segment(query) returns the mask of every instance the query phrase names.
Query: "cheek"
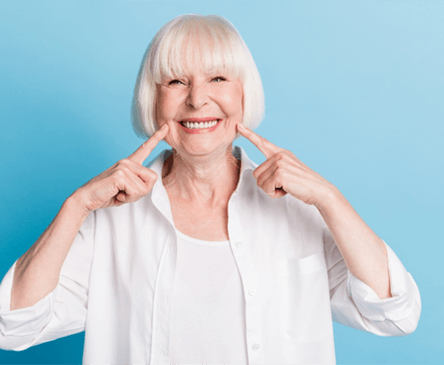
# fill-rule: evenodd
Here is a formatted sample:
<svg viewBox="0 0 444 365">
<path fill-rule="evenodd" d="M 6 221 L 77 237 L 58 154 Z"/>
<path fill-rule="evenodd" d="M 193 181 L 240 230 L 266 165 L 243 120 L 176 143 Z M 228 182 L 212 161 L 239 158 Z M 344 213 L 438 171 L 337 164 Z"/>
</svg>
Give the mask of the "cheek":
<svg viewBox="0 0 444 365">
<path fill-rule="evenodd" d="M 179 138 L 179 133 L 178 128 L 181 128 L 174 122 L 170 122 L 168 123 L 169 127 L 169 130 L 166 136 L 165 135 L 165 140 L 170 146 L 174 147 L 178 144 Z"/>
<path fill-rule="evenodd" d="M 243 112 L 243 106 L 242 99 L 240 98 L 231 98 L 233 99 L 227 101 L 227 112 L 228 112 L 233 116 L 242 116 Z"/>
<path fill-rule="evenodd" d="M 158 93 L 157 95 L 156 108 L 156 118 L 157 122 L 160 123 L 166 119 L 166 114 L 168 110 L 167 99 L 161 94 L 163 93 Z"/>
<path fill-rule="evenodd" d="M 178 95 L 171 90 L 162 88 L 164 87 L 160 87 L 157 91 L 156 98 L 156 120 L 159 124 L 163 124 L 164 122 L 173 118 L 177 105 Z"/>
<path fill-rule="evenodd" d="M 226 106 L 226 112 L 232 117 L 234 117 L 242 119 L 243 113 L 243 95 L 242 88 L 240 87 L 236 87 L 232 92 L 226 93 L 224 96 L 224 102 Z"/>
</svg>

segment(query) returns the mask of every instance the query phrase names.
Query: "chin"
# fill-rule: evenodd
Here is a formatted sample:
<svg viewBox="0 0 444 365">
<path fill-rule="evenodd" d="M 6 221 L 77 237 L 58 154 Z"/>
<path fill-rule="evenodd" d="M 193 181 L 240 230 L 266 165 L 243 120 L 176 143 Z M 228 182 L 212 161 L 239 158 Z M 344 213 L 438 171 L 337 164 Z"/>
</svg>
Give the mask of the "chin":
<svg viewBox="0 0 444 365">
<path fill-rule="evenodd" d="M 236 132 L 234 127 L 230 133 L 226 130 L 215 131 L 211 133 L 193 134 L 184 133 L 178 130 L 176 130 L 168 136 L 165 140 L 179 155 L 199 156 L 212 155 L 219 153 L 222 154 L 231 146 L 236 137 Z"/>
<path fill-rule="evenodd" d="M 172 146 L 179 154 L 185 154 L 191 156 L 204 156 L 209 155 L 207 156 L 218 154 L 224 154 L 231 145 L 232 144 L 232 140 L 225 143 L 220 144 L 216 145 L 213 141 L 203 141 L 200 143 L 195 142 L 191 143 L 182 143 L 176 147 Z"/>
</svg>

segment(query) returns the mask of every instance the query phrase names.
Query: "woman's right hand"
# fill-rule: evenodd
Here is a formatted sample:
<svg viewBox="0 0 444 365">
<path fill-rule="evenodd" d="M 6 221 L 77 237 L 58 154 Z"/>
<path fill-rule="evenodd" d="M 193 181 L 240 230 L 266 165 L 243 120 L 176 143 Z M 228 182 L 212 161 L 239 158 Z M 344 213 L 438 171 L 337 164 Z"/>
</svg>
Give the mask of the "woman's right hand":
<svg viewBox="0 0 444 365">
<path fill-rule="evenodd" d="M 125 159 L 119 161 L 111 167 L 92 179 L 76 191 L 73 195 L 79 199 L 86 214 L 98 209 L 115 206 L 119 206 L 123 204 L 136 201 L 149 193 L 158 177 L 156 173 L 142 165 L 145 160 L 160 141 L 164 138 L 168 131 L 168 126 L 166 123 L 161 129 L 157 131 L 132 154 Z"/>
<path fill-rule="evenodd" d="M 120 161 L 78 189 L 66 200 L 61 209 L 50 225 L 33 245 L 17 262 L 12 285 L 10 310 L 28 307 L 35 304 L 56 288 L 59 281 L 62 266 L 81 226 L 89 213 L 100 208 L 116 206 L 136 201 L 149 193 L 158 177 L 156 173 L 142 165 L 154 148 L 165 136 L 169 126 L 165 125 L 150 138 L 129 157 Z"/>
</svg>

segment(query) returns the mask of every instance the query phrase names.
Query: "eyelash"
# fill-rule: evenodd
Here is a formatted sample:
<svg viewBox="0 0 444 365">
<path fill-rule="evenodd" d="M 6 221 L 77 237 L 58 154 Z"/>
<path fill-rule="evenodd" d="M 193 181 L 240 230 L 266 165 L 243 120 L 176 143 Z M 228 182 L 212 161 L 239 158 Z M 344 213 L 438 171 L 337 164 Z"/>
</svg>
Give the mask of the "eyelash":
<svg viewBox="0 0 444 365">
<path fill-rule="evenodd" d="M 183 82 L 177 79 L 176 79 L 169 81 L 169 85 L 178 84 L 183 84 Z M 223 81 L 227 81 L 225 80 L 227 79 L 221 76 L 216 76 L 218 77 L 214 77 L 211 81 L 213 81 L 220 80 L 218 81 L 217 82 Z"/>
</svg>

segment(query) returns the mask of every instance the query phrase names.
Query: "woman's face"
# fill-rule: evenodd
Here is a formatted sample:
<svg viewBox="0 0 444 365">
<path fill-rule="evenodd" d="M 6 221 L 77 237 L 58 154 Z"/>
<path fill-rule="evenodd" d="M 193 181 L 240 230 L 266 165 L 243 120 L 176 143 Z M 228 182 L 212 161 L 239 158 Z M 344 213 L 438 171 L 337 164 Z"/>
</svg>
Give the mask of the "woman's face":
<svg viewBox="0 0 444 365">
<path fill-rule="evenodd" d="M 242 121 L 243 113 L 243 89 L 240 81 L 234 78 L 227 71 L 221 71 L 210 73 L 204 71 L 197 65 L 189 65 L 188 70 L 183 77 L 175 78 L 165 78 L 157 87 L 156 120 L 160 129 L 167 122 L 170 130 L 165 138 L 166 142 L 180 154 L 185 154 L 191 156 L 201 156 L 224 153 L 236 136 L 236 125 Z"/>
</svg>

